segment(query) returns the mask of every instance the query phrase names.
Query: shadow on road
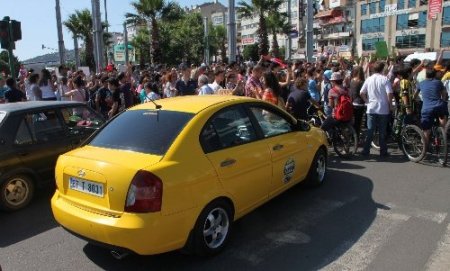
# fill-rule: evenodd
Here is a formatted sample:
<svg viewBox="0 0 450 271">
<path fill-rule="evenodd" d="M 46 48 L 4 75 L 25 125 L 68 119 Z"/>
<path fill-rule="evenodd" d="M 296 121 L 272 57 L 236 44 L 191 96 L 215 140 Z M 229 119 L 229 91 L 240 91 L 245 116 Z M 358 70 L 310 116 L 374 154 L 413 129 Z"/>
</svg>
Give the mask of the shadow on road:
<svg viewBox="0 0 450 271">
<path fill-rule="evenodd" d="M 295 187 L 266 204 L 235 223 L 234 232 L 226 249 L 220 254 L 211 258 L 202 258 L 184 255 L 178 252 L 174 252 L 153 256 L 145 256 L 131 255 L 119 261 L 112 258 L 108 250 L 88 244 L 84 247 L 84 252 L 91 261 L 102 269 L 107 270 L 317 270 L 329 264 L 346 252 L 346 247 L 350 248 L 367 230 L 375 219 L 378 208 L 389 209 L 376 203 L 372 199 L 373 182 L 369 179 L 359 175 L 336 170 L 329 170 L 327 181 L 323 186 L 317 189 L 306 189 L 300 186 Z"/>
<path fill-rule="evenodd" d="M 37 190 L 34 198 L 30 205 L 23 209 L 15 212 L 9 213 L 0 211 L 0 247 L 6 247 L 51 229 L 57 226 L 52 214 L 50 204 L 50 199 L 54 192 L 54 187 L 46 187 Z"/>
</svg>

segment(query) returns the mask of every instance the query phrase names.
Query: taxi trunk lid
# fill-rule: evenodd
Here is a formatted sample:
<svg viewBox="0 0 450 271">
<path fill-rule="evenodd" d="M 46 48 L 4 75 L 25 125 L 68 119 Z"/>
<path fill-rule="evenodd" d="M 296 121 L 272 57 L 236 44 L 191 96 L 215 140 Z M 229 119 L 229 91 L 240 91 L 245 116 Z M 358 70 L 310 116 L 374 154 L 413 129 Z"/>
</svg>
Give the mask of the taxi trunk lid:
<svg viewBox="0 0 450 271">
<path fill-rule="evenodd" d="M 59 158 L 56 170 L 56 179 L 59 191 L 63 194 L 66 200 L 82 209 L 96 213 L 107 212 L 107 215 L 114 216 L 119 214 L 124 211 L 127 193 L 133 178 L 139 170 L 153 165 L 159 162 L 162 158 L 162 156 L 122 150 L 109 149 L 89 146 L 84 147 L 67 153 Z"/>
</svg>

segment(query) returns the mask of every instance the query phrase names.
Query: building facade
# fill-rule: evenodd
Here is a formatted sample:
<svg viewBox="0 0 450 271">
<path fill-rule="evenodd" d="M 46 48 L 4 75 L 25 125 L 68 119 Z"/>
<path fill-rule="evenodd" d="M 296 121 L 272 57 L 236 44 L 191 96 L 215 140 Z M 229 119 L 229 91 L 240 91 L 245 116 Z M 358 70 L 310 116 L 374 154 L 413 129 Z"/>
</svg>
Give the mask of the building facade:
<svg viewBox="0 0 450 271">
<path fill-rule="evenodd" d="M 397 51 L 401 54 L 407 54 L 419 51 L 435 51 L 441 48 L 450 47 L 450 0 L 443 1 L 443 5 L 442 12 L 437 14 L 434 19 L 428 18 L 428 0 L 370 0 L 368 1 L 358 1 L 356 13 L 356 34 L 358 38 L 359 46 L 358 54 L 367 55 L 375 51 L 375 43 L 379 41 L 386 41 L 391 53 Z"/>
</svg>

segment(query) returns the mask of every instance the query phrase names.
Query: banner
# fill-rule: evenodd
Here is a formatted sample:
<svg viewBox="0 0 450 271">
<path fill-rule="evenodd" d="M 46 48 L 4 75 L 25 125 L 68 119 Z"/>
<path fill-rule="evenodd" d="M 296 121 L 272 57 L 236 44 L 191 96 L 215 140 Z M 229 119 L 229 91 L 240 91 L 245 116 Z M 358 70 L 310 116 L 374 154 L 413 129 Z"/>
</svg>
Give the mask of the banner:
<svg viewBox="0 0 450 271">
<path fill-rule="evenodd" d="M 429 0 L 428 11 L 428 20 L 436 19 L 438 14 L 442 12 L 442 0 Z"/>
<path fill-rule="evenodd" d="M 386 41 L 379 41 L 375 43 L 376 52 L 376 56 L 380 58 L 385 58 L 389 56 L 389 55 L 388 49 Z"/>
</svg>

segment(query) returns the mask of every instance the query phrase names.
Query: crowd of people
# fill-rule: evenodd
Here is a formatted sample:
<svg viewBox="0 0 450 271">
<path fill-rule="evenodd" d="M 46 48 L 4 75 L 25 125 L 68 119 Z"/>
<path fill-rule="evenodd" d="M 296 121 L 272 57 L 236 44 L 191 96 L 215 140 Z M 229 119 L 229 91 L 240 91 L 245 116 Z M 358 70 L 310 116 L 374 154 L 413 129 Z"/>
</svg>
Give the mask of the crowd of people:
<svg viewBox="0 0 450 271">
<path fill-rule="evenodd" d="M 87 75 L 81 70 L 77 71 L 70 70 L 63 66 L 52 72 L 44 69 L 38 73 L 26 70 L 22 65 L 17 80 L 0 75 L 0 103 L 4 102 L 9 103 L 21 101 L 64 101 L 68 100 L 84 102 L 108 119 L 133 105 L 177 96 L 214 94 L 246 96 L 267 101 L 287 111 L 298 119 L 309 120 L 316 110 L 324 111 L 326 118 L 321 128 L 327 130 L 340 122 L 352 122 L 354 128 L 359 136 L 363 125 L 367 126 L 367 134 L 361 155 L 368 155 L 375 130 L 379 132 L 381 156 L 389 155 L 386 142 L 386 136 L 388 124 L 394 111 L 403 115 L 406 123 L 419 115 L 421 125 L 428 140 L 431 126 L 435 118 L 439 118 L 441 125 L 445 125 L 448 114 L 447 100 L 450 87 L 450 65 L 442 66 L 442 50 L 436 61 L 422 61 L 415 59 L 405 64 L 401 58 L 374 61 L 370 58 L 364 57 L 357 61 L 338 58 L 333 54 L 314 63 L 299 61 L 284 64 L 281 60 L 263 57 L 256 63 L 215 63 L 209 66 L 202 64 L 198 66 L 183 63 L 176 67 L 156 66 L 141 70 L 130 64 L 121 73 L 113 67 L 97 74 Z"/>
</svg>

